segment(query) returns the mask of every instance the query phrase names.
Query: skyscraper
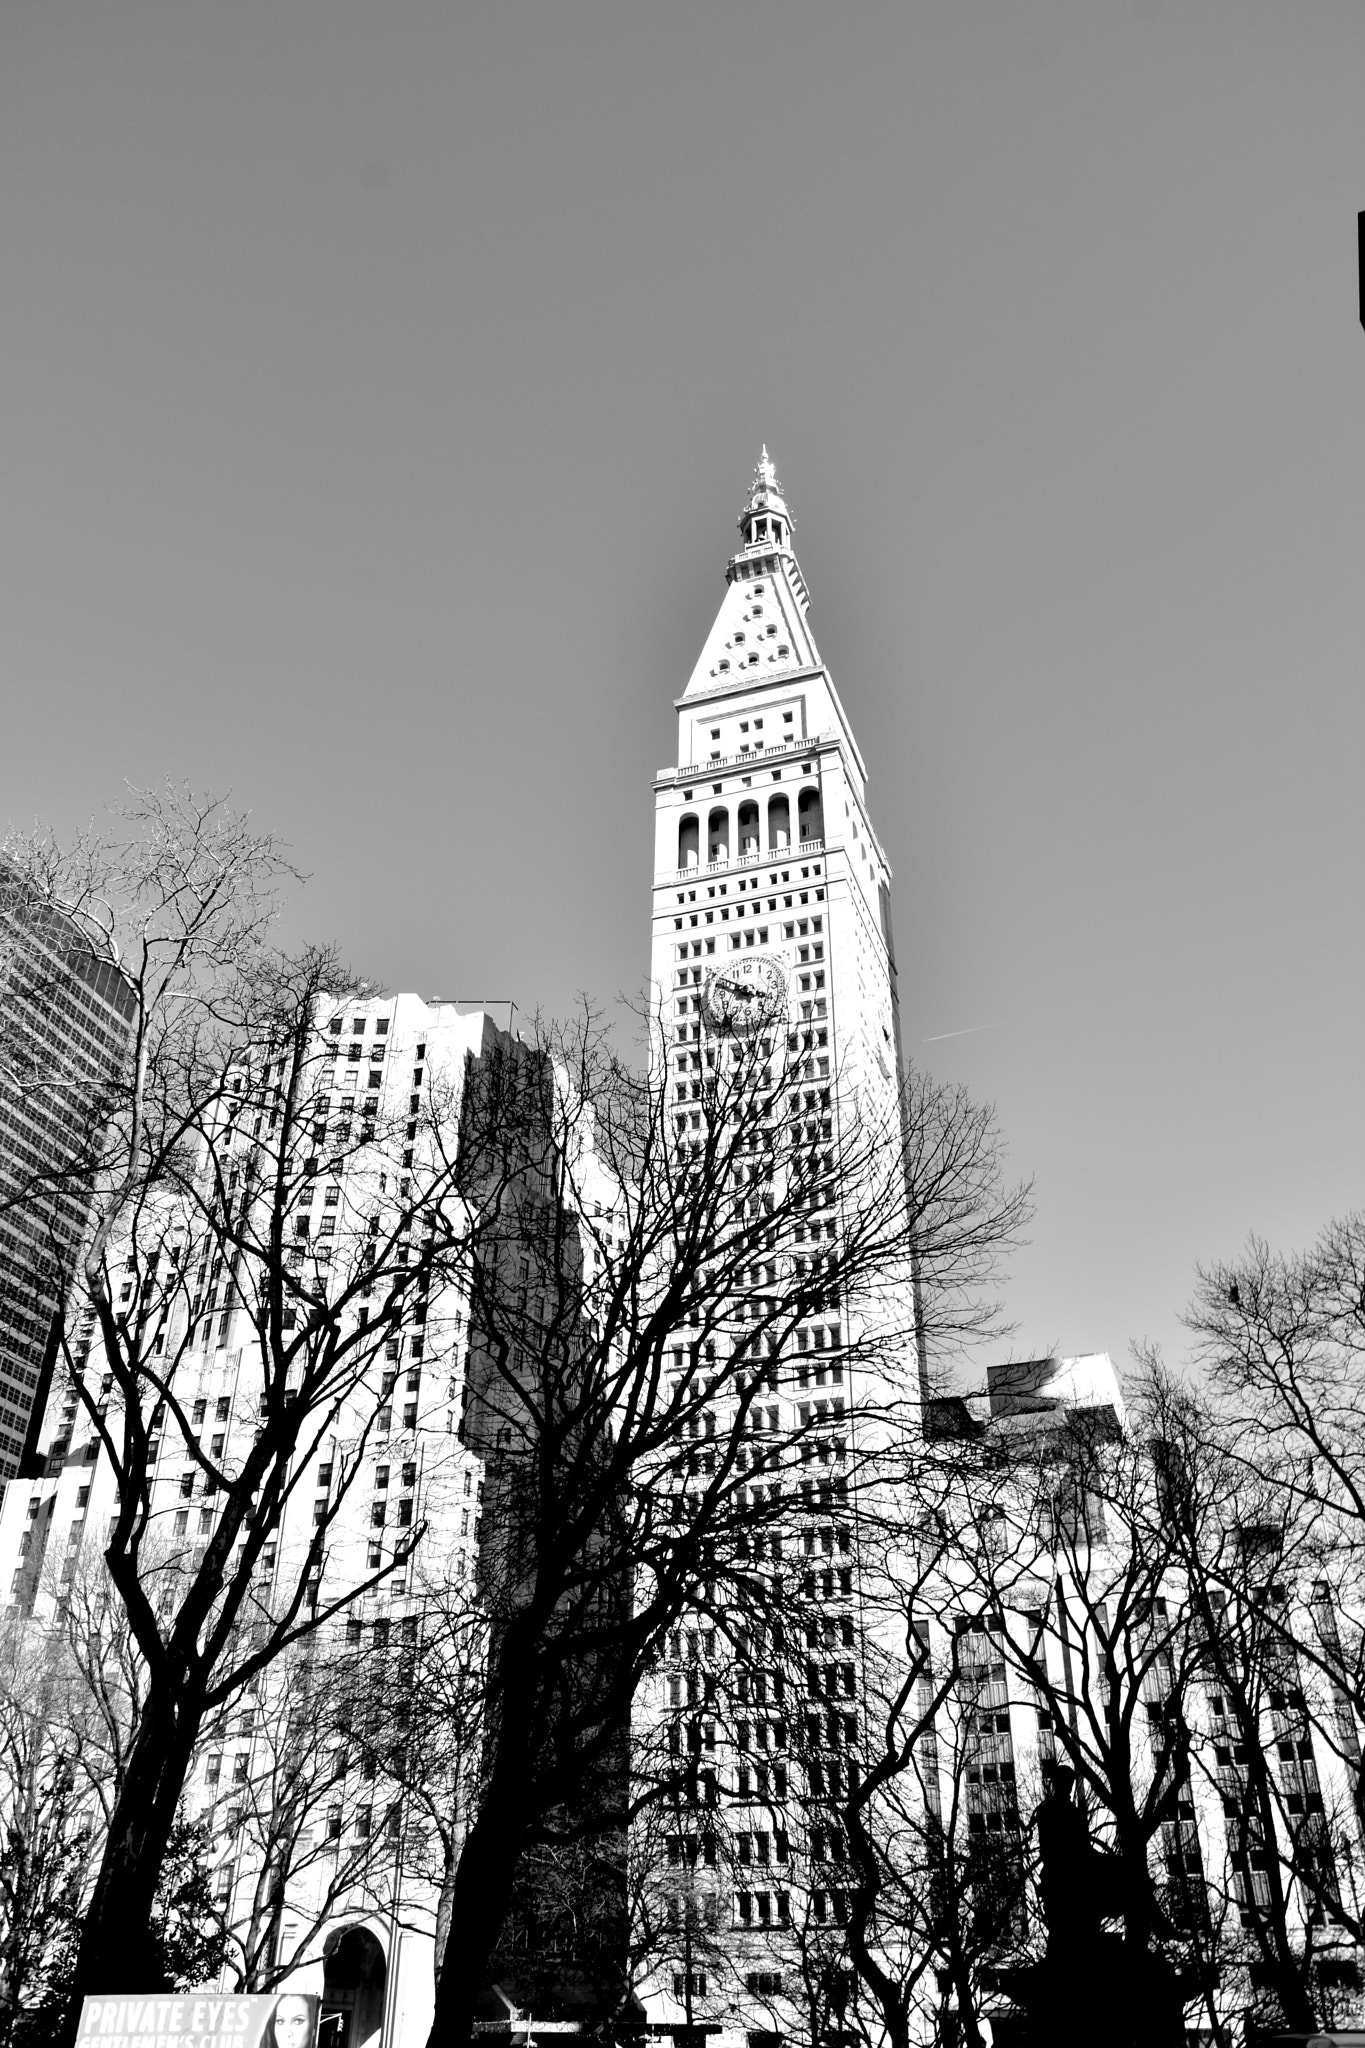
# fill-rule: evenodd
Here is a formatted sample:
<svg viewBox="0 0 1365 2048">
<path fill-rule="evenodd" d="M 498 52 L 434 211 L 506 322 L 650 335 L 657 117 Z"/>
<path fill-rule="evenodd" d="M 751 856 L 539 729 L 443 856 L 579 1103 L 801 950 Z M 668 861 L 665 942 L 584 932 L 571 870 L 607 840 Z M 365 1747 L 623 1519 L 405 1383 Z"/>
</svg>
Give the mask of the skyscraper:
<svg viewBox="0 0 1365 2048">
<path fill-rule="evenodd" d="M 742 544 L 727 564 L 725 594 L 687 685 L 678 700 L 678 765 L 657 775 L 652 972 L 671 1121 L 680 1147 L 705 1125 L 707 1077 L 737 1034 L 774 1049 L 787 1146 L 824 1147 L 831 1174 L 773 1248 L 797 1275 L 837 1256 L 851 1184 L 833 1165 L 851 1131 L 898 1130 L 901 1072 L 897 986 L 890 911 L 891 869 L 868 816 L 866 767 L 846 712 L 810 630 L 808 589 L 792 548 L 792 515 L 765 448 L 738 521 Z M 714 1630 L 680 1630 L 668 1698 L 718 1705 L 688 1730 L 723 1835 L 676 1836 L 664 1847 L 667 1865 L 712 1864 L 703 1894 L 661 1900 L 678 1931 L 645 1990 L 652 2018 L 736 2018 L 751 2029 L 790 2026 L 792 1943 L 842 1924 L 849 1880 L 839 1832 L 820 1823 L 811 1792 L 838 1796 L 860 1747 L 866 1629 L 846 1462 L 864 1419 L 862 1456 L 887 1387 L 919 1385 L 908 1267 L 902 1284 L 890 1276 L 878 1299 L 831 1299 L 829 1314 L 806 1321 L 769 1375 L 765 1427 L 787 1441 L 791 1526 L 766 1552 L 779 1582 L 805 1604 L 804 1641 L 818 1646 L 805 1709 L 775 1669 L 769 1631 L 765 1671 L 704 1670 Z M 805 1743 L 821 1753 L 796 1765 L 797 1719 Z"/>
<path fill-rule="evenodd" d="M 0 1483 L 15 1476 L 41 1413 L 51 1375 L 53 1318 L 71 1283 L 89 1213 L 87 1167 L 109 1104 L 109 1093 L 127 1054 L 135 1009 L 133 992 L 115 964 L 97 955 L 75 921 L 35 897 L 20 876 L 0 869 Z"/>
<path fill-rule="evenodd" d="M 298 1116 L 281 1129 L 288 1060 L 257 1049 L 231 1080 L 205 1138 L 206 1168 L 228 1198 L 214 1220 L 183 1190 L 143 1204 L 109 1253 L 120 1310 L 142 1319 L 153 1372 L 165 1375 L 172 1401 L 146 1393 L 148 1545 L 138 1568 L 165 1631 L 218 1530 L 228 1493 L 259 1438 L 270 1364 L 267 1261 L 274 1223 L 296 1305 L 282 1311 L 287 1334 L 306 1326 L 318 1300 L 345 1295 L 344 1333 L 370 1330 L 299 1438 L 277 1526 L 261 1552 L 246 1603 L 255 1629 L 287 1609 L 301 1585 L 305 1617 L 356 1589 L 332 1621 L 201 1726 L 183 1810 L 208 1829 L 208 1882 L 240 1950 L 322 1997 L 326 2016 L 349 2016 L 350 2038 L 426 2039 L 441 1849 L 429 1817 L 459 1810 L 449 1779 L 462 1765 L 460 1725 L 429 1710 L 434 1742 L 424 1751 L 412 1724 L 387 1765 L 375 1736 L 343 1733 L 354 1695 L 376 1730 L 407 1669 L 444 1628 L 468 1656 L 484 1460 L 461 1433 L 472 1304 L 468 1284 L 423 1264 L 441 1201 L 454 1206 L 468 1082 L 521 1048 L 484 1013 L 402 992 L 323 1002 L 305 1053 Z M 102 1600 L 104 1547 L 120 1501 L 116 1473 L 88 1410 L 119 1416 L 122 1398 L 100 1338 L 76 1309 L 70 1366 L 53 1373 L 32 1435 L 39 1457 L 0 1502 L 0 1606 L 50 1632 L 66 1603 Z M 255 1202 L 262 1255 L 232 1256 Z M 405 1269 L 424 1275 L 413 1287 L 396 1285 Z"/>
</svg>

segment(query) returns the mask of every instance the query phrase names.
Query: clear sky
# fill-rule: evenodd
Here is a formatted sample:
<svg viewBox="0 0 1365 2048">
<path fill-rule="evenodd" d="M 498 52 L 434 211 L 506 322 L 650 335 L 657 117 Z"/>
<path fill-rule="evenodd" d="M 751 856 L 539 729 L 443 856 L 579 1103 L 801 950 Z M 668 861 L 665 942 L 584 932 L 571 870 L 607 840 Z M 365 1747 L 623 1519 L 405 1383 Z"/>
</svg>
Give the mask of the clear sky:
<svg viewBox="0 0 1365 2048">
<path fill-rule="evenodd" d="M 1251 1228 L 1289 1246 L 1361 1198 L 1365 339 L 1358 322 L 1354 224 L 1365 201 L 1365 6 L 1018 0 L 913 4 L 223 0 L 0 7 L 0 817 L 72 828 L 133 782 L 170 776 L 234 793 L 312 875 L 289 932 L 335 938 L 362 973 L 432 995 L 512 997 L 526 1010 L 638 988 L 647 972 L 652 769 L 673 756 L 673 710 L 715 609 L 744 486 L 766 440 L 793 504 L 814 629 L 870 762 L 872 812 L 891 859 L 907 1049 L 997 1103 L 1015 1170 L 1037 1177 L 1037 1222 L 1010 1280 L 1019 1349 L 1127 1350 L 1144 1333 L 1175 1349 L 1195 1260 L 1233 1251 Z"/>
</svg>

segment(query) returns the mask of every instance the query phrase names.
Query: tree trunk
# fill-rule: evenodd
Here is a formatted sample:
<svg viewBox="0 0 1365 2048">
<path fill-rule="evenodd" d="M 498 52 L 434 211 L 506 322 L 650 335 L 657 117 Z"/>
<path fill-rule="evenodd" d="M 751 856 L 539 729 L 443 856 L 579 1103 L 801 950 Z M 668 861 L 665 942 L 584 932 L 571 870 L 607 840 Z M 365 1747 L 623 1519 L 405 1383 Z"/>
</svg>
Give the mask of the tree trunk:
<svg viewBox="0 0 1365 2048">
<path fill-rule="evenodd" d="M 452 1843 L 445 1856 L 435 1920 L 433 1960 L 435 1983 L 439 1985 L 452 1918 L 455 1880 L 458 1867 L 458 1857 Z"/>
<path fill-rule="evenodd" d="M 118 1801 L 111 1818 L 98 1875 L 84 1923 L 68 2008 L 53 2048 L 65 2048 L 74 2040 L 81 2004 L 86 1996 L 151 1994 L 165 1989 L 159 1957 L 150 1932 L 151 1916 L 164 1857 L 202 1718 L 202 1708 L 188 1706 L 170 1687 L 153 1688 L 148 1695 Z"/>
<path fill-rule="evenodd" d="M 472 2037 L 475 2001 L 484 1984 L 489 1958 L 501 1933 L 512 1901 L 514 1873 L 521 1853 L 524 1815 L 509 1783 L 510 1773 L 500 1760 L 477 1819 L 467 1833 L 454 1876 L 449 1926 L 439 1978 L 428 2048 L 466 2048 Z"/>
<path fill-rule="evenodd" d="M 978 2023 L 975 1998 L 970 1969 L 961 1947 L 954 1942 L 950 1962 L 957 2001 L 959 2031 L 965 2048 L 984 2048 Z"/>
</svg>

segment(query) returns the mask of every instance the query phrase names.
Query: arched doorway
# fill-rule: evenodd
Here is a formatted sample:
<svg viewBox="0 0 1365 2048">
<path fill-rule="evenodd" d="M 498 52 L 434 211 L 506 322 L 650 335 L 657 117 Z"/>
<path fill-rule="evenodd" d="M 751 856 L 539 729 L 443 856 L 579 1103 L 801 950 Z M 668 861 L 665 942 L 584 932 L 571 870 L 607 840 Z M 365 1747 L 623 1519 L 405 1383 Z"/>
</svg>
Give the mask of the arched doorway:
<svg viewBox="0 0 1365 2048">
<path fill-rule="evenodd" d="M 364 1925 L 354 1924 L 331 1931 L 324 1944 L 324 1976 L 321 2011 L 320 2048 L 379 2048 L 384 2014 L 386 1970 L 384 1951 L 376 1936 Z"/>
</svg>

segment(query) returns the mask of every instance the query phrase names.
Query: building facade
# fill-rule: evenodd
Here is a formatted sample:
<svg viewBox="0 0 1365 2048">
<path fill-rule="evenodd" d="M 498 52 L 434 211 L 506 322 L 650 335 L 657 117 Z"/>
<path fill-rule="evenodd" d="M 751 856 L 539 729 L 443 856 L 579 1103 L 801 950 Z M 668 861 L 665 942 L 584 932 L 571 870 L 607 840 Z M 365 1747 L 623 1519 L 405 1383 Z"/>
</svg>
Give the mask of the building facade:
<svg viewBox="0 0 1365 2048">
<path fill-rule="evenodd" d="M 53 1319 L 71 1287 L 90 1210 L 86 1172 L 115 1081 L 127 1056 L 135 1008 L 133 993 L 117 967 L 95 955 L 75 921 L 38 900 L 20 878 L 0 869 L 0 1487 L 32 1459 L 34 1426 L 44 1407 L 53 1366 Z"/>
<path fill-rule="evenodd" d="M 278 1613 L 305 1574 L 304 1606 L 315 1615 L 350 1588 L 375 1583 L 205 1725 L 185 1791 L 184 1818 L 202 1826 L 212 1892 L 247 1974 L 321 1993 L 349 2048 L 425 2040 L 432 2008 L 434 1939 L 442 1892 L 458 1843 L 459 1786 L 477 1751 L 475 1578 L 484 1462 L 462 1431 L 471 1319 L 468 1290 L 455 1282 L 414 1295 L 371 1348 L 363 1376 L 294 1462 L 278 1532 L 262 1554 L 250 1596 L 260 1619 Z M 449 1187 L 436 1151 L 458 1147 L 464 1090 L 511 1042 L 487 1015 L 405 994 L 323 1006 L 309 1051 L 305 1148 L 285 1222 L 288 1269 L 307 1287 L 353 1278 L 385 1203 L 421 1186 L 424 1170 Z M 183 1275 L 176 1288 L 152 1295 L 150 1338 L 201 1458 L 176 1425 L 155 1421 L 149 1493 L 148 1589 L 165 1621 L 214 1533 L 222 1490 L 252 1445 L 262 1397 L 261 1306 L 251 1272 L 194 1237 L 194 1212 L 142 1216 L 141 1243 L 115 1249 L 119 1307 L 135 1314 L 148 1265 Z M 105 1591 L 101 1555 L 118 1500 L 109 1458 L 69 1375 L 57 1374 L 35 1432 L 35 1476 L 12 1480 L 0 1510 L 0 1574 L 11 1622 L 26 1622 L 34 1642 L 61 1643 L 63 1616 L 118 1634 L 117 1605 Z M 232 1125 L 212 1147 L 226 1201 L 243 1196 L 249 1159 L 271 1144 L 288 1076 L 274 1066 L 235 1079 L 223 1100 Z M 93 1403 L 117 1427 L 120 1395 L 91 1323 L 75 1306 L 70 1350 Z M 371 1313 L 362 1282 L 348 1315 L 352 1323 Z M 325 1552 L 310 1566 L 310 1544 L 325 1521 Z M 413 1210 L 412 1240 L 433 1224 Z"/>
<path fill-rule="evenodd" d="M 657 774 L 651 971 L 667 1112 L 680 1152 L 704 1125 L 707 1076 L 734 1035 L 761 1033 L 781 1077 L 784 1138 L 834 1151 L 852 1130 L 899 1129 L 901 1050 L 888 862 L 869 817 L 866 766 L 843 703 L 810 631 L 808 590 L 793 549 L 791 513 L 765 448 L 738 522 L 742 545 L 726 564 L 724 597 L 677 708 L 677 763 Z M 819 1663 L 798 1656 L 799 1687 L 818 1686 L 819 1704 L 798 1699 L 790 1654 L 760 1629 L 749 1668 L 701 1617 L 678 1631 L 648 1714 L 682 1716 L 684 1740 L 701 1759 L 707 1816 L 680 1814 L 658 1841 L 660 1954 L 640 1986 L 651 2020 L 763 2032 L 798 2032 L 804 2022 L 791 1951 L 804 1929 L 814 1950 L 836 1943 L 849 1881 L 841 1835 L 825 1814 L 839 1799 L 862 1746 L 868 1619 L 846 1470 L 891 1383 L 904 1390 L 920 1380 L 909 1275 L 878 1300 L 843 1301 L 795 1332 L 789 1355 L 769 1368 L 765 1425 L 791 1446 L 791 1527 L 766 1538 L 766 1562 L 785 1561 L 772 1586 L 805 1603 L 807 1640 Z M 777 1252 L 792 1273 L 832 1256 L 840 1242 L 849 1187 L 832 1174 L 808 1213 L 789 1219 Z"/>
</svg>

